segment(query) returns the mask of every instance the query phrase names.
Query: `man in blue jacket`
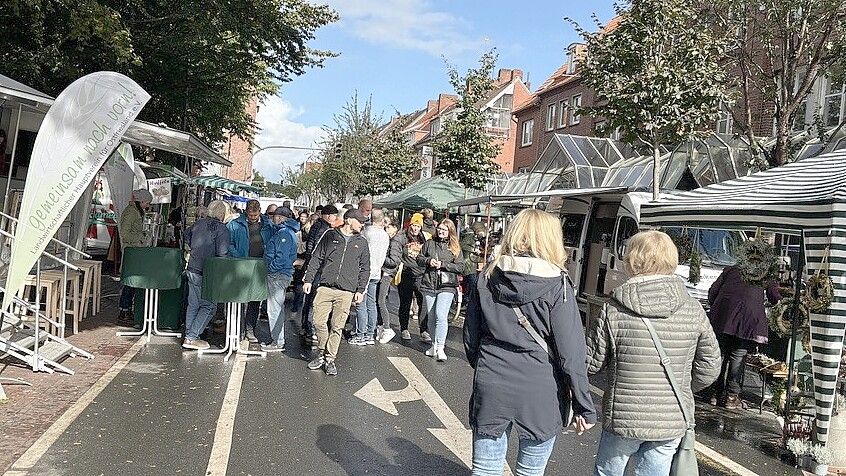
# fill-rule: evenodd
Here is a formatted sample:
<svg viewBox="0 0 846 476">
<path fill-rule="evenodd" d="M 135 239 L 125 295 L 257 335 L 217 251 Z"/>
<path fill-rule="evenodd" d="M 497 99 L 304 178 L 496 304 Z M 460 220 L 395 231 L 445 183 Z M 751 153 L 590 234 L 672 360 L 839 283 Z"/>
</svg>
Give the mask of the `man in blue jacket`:
<svg viewBox="0 0 846 476">
<path fill-rule="evenodd" d="M 297 256 L 297 238 L 296 234 L 299 230 L 299 222 L 293 218 L 293 213 L 288 207 L 278 207 L 271 216 L 277 230 L 266 244 L 264 257 L 267 263 L 268 311 L 268 316 L 270 331 L 270 340 L 261 343 L 262 350 L 269 352 L 280 352 L 284 350 L 285 336 L 284 328 L 285 322 L 285 315 L 284 306 L 286 290 L 291 283 L 294 269 L 293 264 Z"/>
<path fill-rule="evenodd" d="M 251 200 L 247 202 L 245 213 L 227 224 L 231 238 L 228 255 L 235 258 L 264 258 L 265 244 L 268 243 L 275 229 L 274 225 L 267 216 L 262 215 L 260 202 L 256 200 Z M 258 342 L 255 335 L 255 330 L 260 308 L 260 302 L 256 301 L 248 303 L 245 318 L 246 323 L 245 328 L 247 338 L 252 342 Z"/>
</svg>

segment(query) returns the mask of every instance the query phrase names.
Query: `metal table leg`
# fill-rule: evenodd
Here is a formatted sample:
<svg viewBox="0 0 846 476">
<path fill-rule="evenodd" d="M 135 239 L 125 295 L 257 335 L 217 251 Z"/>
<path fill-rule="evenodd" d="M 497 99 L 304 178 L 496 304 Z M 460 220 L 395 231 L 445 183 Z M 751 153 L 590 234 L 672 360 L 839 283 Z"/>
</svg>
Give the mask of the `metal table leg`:
<svg viewBox="0 0 846 476">
<path fill-rule="evenodd" d="M 197 351 L 200 354 L 220 354 L 225 353 L 224 359 L 225 363 L 231 356 L 234 352 L 242 353 L 246 355 L 253 355 L 265 357 L 267 352 L 261 351 L 253 351 L 241 347 L 241 341 L 240 337 L 241 331 L 241 307 L 239 303 L 227 303 L 226 318 L 227 322 L 226 329 L 226 334 L 224 347 L 220 349 L 210 349 Z"/>
<path fill-rule="evenodd" d="M 138 331 L 124 331 L 115 333 L 118 336 L 141 336 L 146 334 L 146 342 L 149 343 L 152 335 L 171 337 L 181 337 L 181 333 L 164 331 L 160 330 L 157 325 L 159 297 L 159 289 L 145 289 L 144 318 L 142 328 Z"/>
</svg>

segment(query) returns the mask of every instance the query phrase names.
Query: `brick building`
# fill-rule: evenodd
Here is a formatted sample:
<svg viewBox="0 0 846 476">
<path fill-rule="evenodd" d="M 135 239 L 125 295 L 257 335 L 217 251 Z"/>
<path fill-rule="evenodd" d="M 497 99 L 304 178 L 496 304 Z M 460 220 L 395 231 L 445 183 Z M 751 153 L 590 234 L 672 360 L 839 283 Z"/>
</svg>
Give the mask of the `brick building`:
<svg viewBox="0 0 846 476">
<path fill-rule="evenodd" d="M 221 148 L 221 154 L 234 164 L 230 167 L 220 167 L 220 171 L 214 171 L 216 174 L 229 179 L 241 182 L 250 183 L 253 178 L 253 152 L 252 145 L 248 142 L 233 134 L 229 134 L 227 140 Z M 257 98 L 253 97 L 248 103 L 245 108 L 246 113 L 255 121 L 258 108 Z"/>
</svg>

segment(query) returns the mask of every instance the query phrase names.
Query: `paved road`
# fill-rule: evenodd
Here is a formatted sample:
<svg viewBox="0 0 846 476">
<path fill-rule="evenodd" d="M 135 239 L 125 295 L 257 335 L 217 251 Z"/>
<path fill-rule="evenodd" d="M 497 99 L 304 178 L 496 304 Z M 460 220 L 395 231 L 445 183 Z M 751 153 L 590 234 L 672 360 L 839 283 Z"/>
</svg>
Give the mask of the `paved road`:
<svg viewBox="0 0 846 476">
<path fill-rule="evenodd" d="M 460 456 L 467 440 L 465 431 L 450 421 L 465 423 L 472 373 L 464 358 L 459 329 L 451 328 L 446 363 L 438 363 L 422 354 L 425 345 L 416 340 L 362 348 L 342 344 L 338 360 L 339 376 L 331 377 L 305 369 L 306 352 L 293 337 L 285 354 L 243 358 L 243 383 L 226 393 L 239 374 L 237 361 L 222 362 L 222 357 L 183 352 L 175 339 L 157 338 L 142 348 L 88 407 L 64 430 L 28 473 L 51 475 L 138 475 L 161 474 L 188 475 L 216 474 L 239 475 L 453 475 L 470 474 Z M 599 433 L 595 428 L 584 436 L 560 436 L 546 473 L 552 475 L 590 475 Z M 418 370 L 421 378 L 414 381 L 410 391 L 394 393 L 395 400 L 410 400 L 395 404 L 397 416 L 361 398 L 373 400 L 380 387 L 389 392 L 406 389 Z M 705 462 L 702 475 L 727 474 Z M 226 440 L 227 428 L 231 428 L 231 445 Z M 768 470 L 759 474 L 782 474 Z M 719 445 L 720 452 L 732 448 Z M 406 377 L 397 368 L 406 368 Z M 289 336 L 294 323 L 289 322 Z"/>
</svg>

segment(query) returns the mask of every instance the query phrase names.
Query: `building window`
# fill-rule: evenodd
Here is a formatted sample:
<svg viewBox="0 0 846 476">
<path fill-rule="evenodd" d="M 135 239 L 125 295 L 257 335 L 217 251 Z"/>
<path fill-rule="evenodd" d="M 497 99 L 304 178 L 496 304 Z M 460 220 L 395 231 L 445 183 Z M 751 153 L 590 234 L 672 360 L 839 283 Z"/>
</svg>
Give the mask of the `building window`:
<svg viewBox="0 0 846 476">
<path fill-rule="evenodd" d="M 725 104 L 721 104 L 716 124 L 716 132 L 719 134 L 731 134 L 733 127 L 733 118 L 731 113 L 728 109 Z"/>
<path fill-rule="evenodd" d="M 521 167 L 518 169 L 518 173 L 527 173 L 531 171 L 531 167 Z"/>
<path fill-rule="evenodd" d="M 832 84 L 831 79 L 826 79 L 826 86 L 822 104 L 822 118 L 824 127 L 829 128 L 838 126 L 844 119 L 844 83 Z"/>
<path fill-rule="evenodd" d="M 432 136 L 437 135 L 440 131 L 440 119 L 434 119 L 431 123 L 430 128 L 430 132 Z"/>
<path fill-rule="evenodd" d="M 579 109 L 582 103 L 582 95 L 576 95 L 571 98 L 570 117 L 570 125 L 577 125 L 580 121 L 580 113 Z"/>
<path fill-rule="evenodd" d="M 546 131 L 550 131 L 554 129 L 557 116 L 557 104 L 550 104 L 547 111 L 546 126 Z"/>
<path fill-rule="evenodd" d="M 558 127 L 561 128 L 566 127 L 567 123 L 568 109 L 568 100 L 562 100 L 559 104 L 559 114 Z"/>
<path fill-rule="evenodd" d="M 530 119 L 523 122 L 522 131 L 521 142 L 521 146 L 528 146 L 532 144 L 533 137 L 533 133 L 534 119 Z"/>
</svg>

